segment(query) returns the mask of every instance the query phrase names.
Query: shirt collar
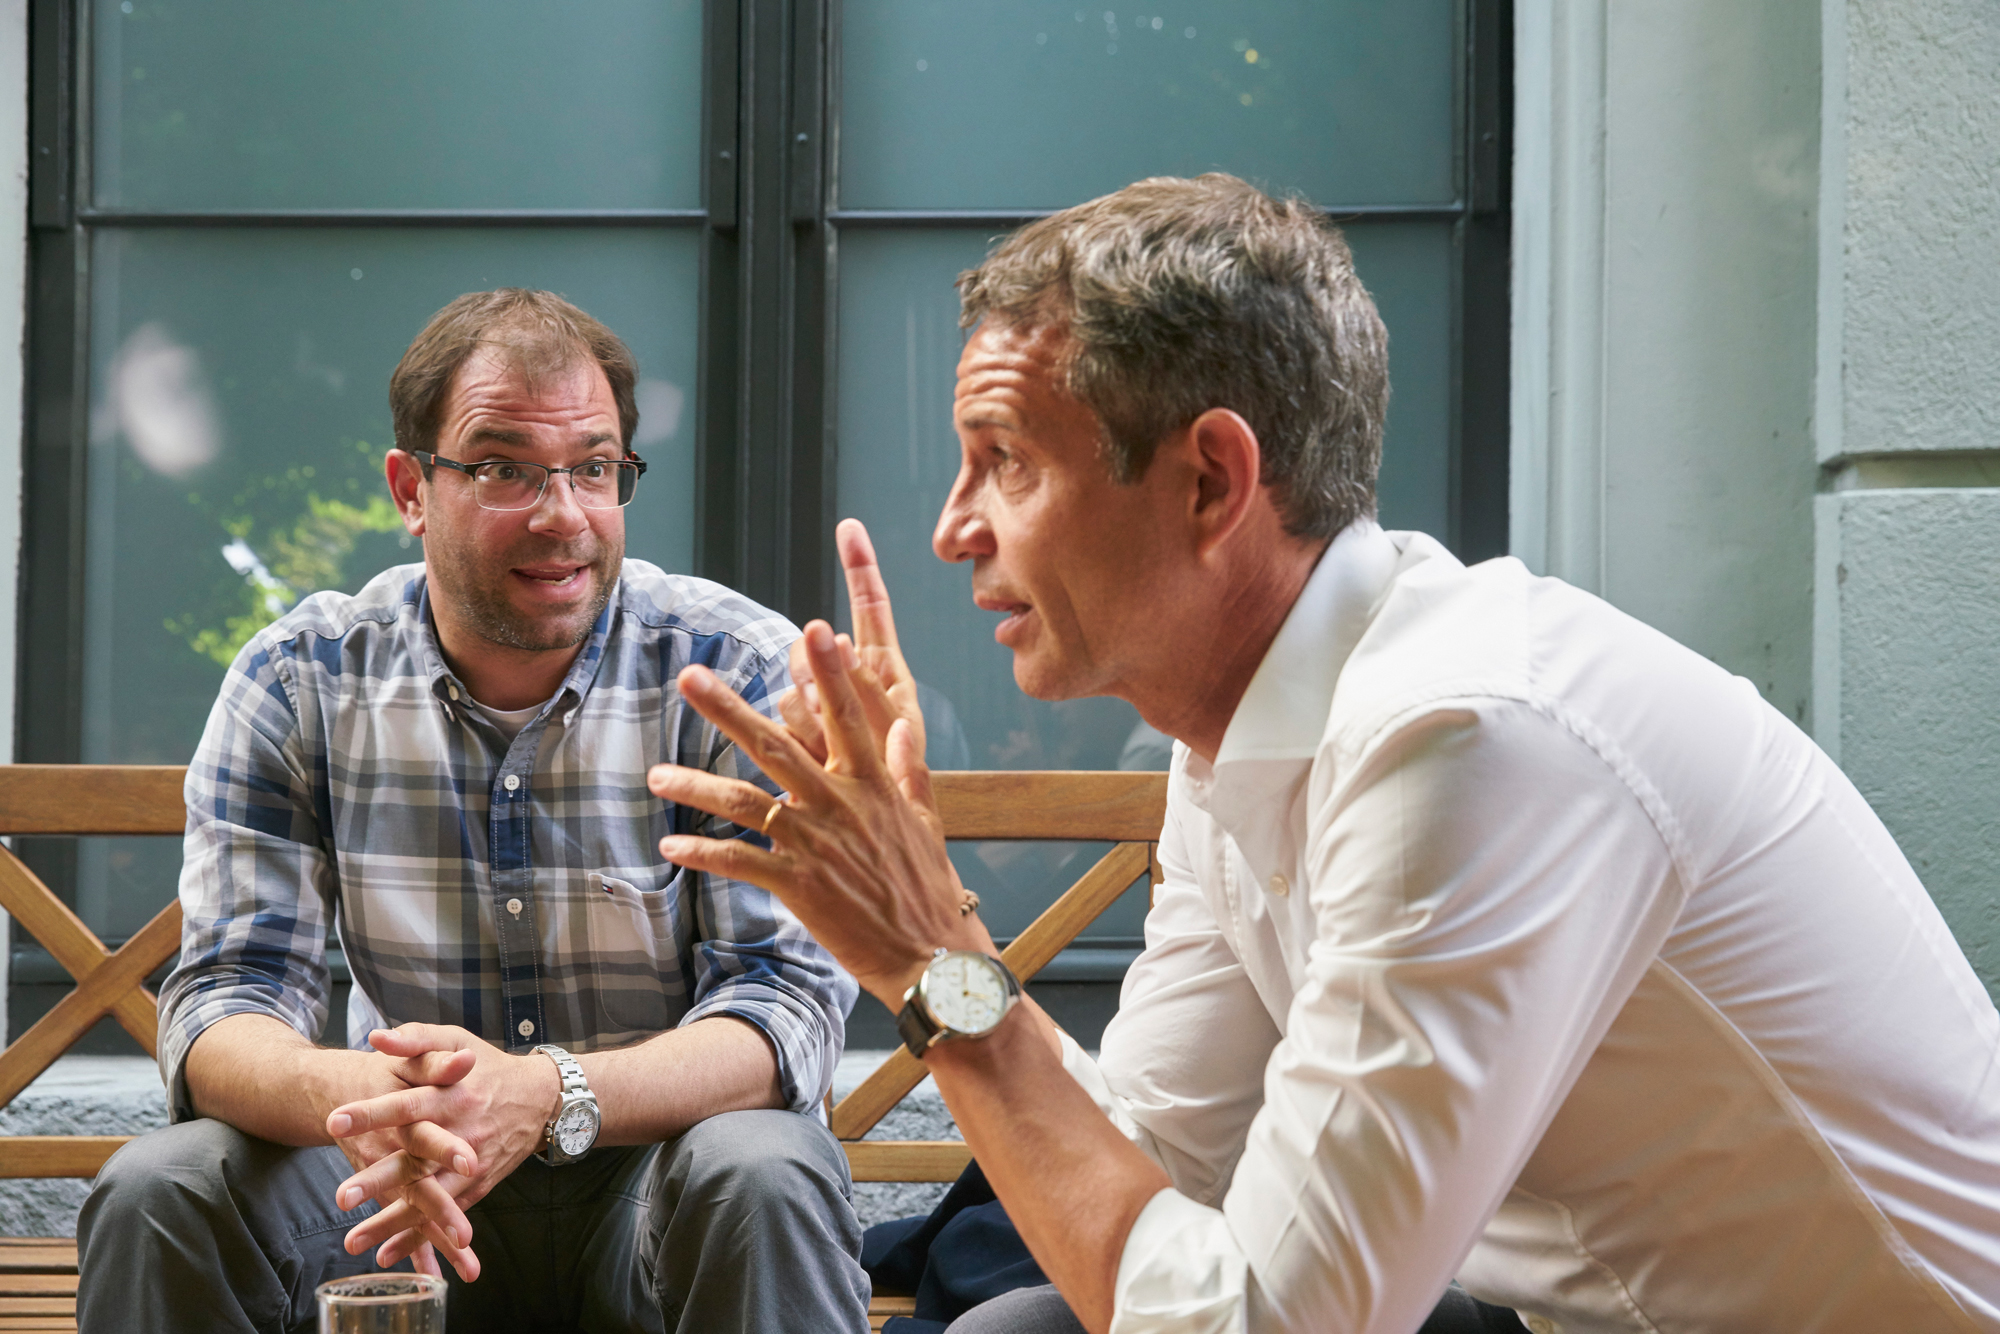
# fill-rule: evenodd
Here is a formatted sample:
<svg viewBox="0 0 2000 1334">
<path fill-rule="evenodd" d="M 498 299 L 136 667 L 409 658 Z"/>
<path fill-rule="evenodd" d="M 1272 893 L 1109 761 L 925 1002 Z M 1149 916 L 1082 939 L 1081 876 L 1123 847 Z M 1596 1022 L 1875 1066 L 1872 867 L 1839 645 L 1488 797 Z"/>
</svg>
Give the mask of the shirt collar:
<svg viewBox="0 0 2000 1334">
<path fill-rule="evenodd" d="M 417 651 L 434 697 L 471 703 L 470 691 L 447 666 L 437 641 L 429 604 L 427 576 L 422 571 L 413 578 L 405 593 L 405 604 L 414 608 Z M 606 645 L 626 588 L 622 574 L 553 699 L 559 702 L 567 693 L 579 701 L 587 694 L 602 661 Z"/>
<path fill-rule="evenodd" d="M 1259 666 L 1226 729 L 1214 766 L 1218 770 L 1239 761 L 1310 760 L 1322 739 L 1340 669 L 1366 629 L 1375 603 L 1392 579 L 1400 554 L 1397 546 L 1373 519 L 1363 518 L 1343 529 L 1323 553 Z"/>
</svg>

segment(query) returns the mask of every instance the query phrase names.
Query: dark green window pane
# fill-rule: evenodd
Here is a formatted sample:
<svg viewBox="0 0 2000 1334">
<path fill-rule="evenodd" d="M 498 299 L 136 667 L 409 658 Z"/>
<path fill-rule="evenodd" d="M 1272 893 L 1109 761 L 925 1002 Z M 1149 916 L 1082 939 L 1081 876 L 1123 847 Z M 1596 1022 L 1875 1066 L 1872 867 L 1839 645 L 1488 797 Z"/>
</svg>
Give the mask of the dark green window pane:
<svg viewBox="0 0 2000 1334">
<path fill-rule="evenodd" d="M 303 208 L 699 208 L 702 16 L 699 0 L 593 0 L 586 6 L 507 0 L 93 0 L 93 197 L 99 207 L 150 210 Z"/>
<path fill-rule="evenodd" d="M 321 230 L 284 228 L 99 231 L 93 253 L 92 441 L 90 449 L 83 758 L 89 762 L 184 763 L 191 757 L 229 659 L 251 632 L 315 588 L 356 589 L 385 566 L 422 559 L 388 503 L 380 462 L 392 439 L 386 383 L 403 351 L 435 310 L 462 292 L 511 285 L 558 290 L 621 334 L 641 364 L 639 450 L 651 466 L 626 514 L 628 553 L 684 572 L 691 565 L 697 249 L 694 232 L 614 229 Z M 79 906 L 87 920 L 114 934 L 136 928 L 172 893 L 179 844 L 152 851 L 135 841 L 86 851 Z"/>
<path fill-rule="evenodd" d="M 843 0 L 840 205 L 854 209 L 995 209 L 1064 207 L 1150 175 L 1224 170 L 1328 204 L 1445 204 L 1454 199 L 1456 20 L 1450 0 L 1215 0 L 1133 9 L 1040 0 Z"/>
<path fill-rule="evenodd" d="M 938 768 L 1053 769 L 1165 768 L 1166 744 L 1122 700 L 1090 699 L 1045 703 L 1028 698 L 1013 683 L 1011 654 L 991 638 L 999 617 L 972 605 L 970 564 L 946 565 L 931 552 L 930 534 L 960 461 L 950 414 L 956 364 L 963 343 L 953 278 L 982 259 L 990 240 L 982 231 L 849 230 L 842 236 L 838 353 L 838 513 L 867 523 L 896 605 L 898 628 L 913 671 L 925 687 L 930 763 Z M 1374 293 L 1390 330 L 1395 385 L 1382 486 L 1384 523 L 1443 533 L 1448 493 L 1450 225 L 1402 223 L 1350 228 L 1359 271 Z M 982 910 L 995 933 L 1011 934 L 1103 851 L 1092 844 L 992 844 L 954 850 L 966 882 L 993 902 Z M 1139 936 L 1145 896 L 1137 894 L 1101 919 L 1091 936 Z"/>
</svg>

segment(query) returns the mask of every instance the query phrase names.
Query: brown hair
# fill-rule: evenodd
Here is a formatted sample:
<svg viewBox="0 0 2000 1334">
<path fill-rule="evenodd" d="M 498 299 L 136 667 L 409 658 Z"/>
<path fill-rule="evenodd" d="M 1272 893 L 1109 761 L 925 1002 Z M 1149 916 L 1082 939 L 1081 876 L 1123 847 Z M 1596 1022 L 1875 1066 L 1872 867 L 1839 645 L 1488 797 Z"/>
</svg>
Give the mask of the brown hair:
<svg viewBox="0 0 2000 1334">
<path fill-rule="evenodd" d="M 1315 208 L 1297 198 L 1277 199 L 1232 176 L 1217 173 L 1190 179 L 1153 177 L 1031 224 L 1001 241 L 982 264 L 959 278 L 964 328 L 988 319 L 1025 328 L 1054 326 L 1066 332 L 1065 388 L 1098 416 L 1112 477 L 1129 483 L 1144 475 L 1159 441 L 1214 407 L 1234 410 L 1252 426 L 1262 447 L 1261 484 L 1274 488 L 1287 533 L 1300 538 L 1328 539 L 1357 518 L 1373 514 L 1388 390 L 1386 333 L 1340 233 Z"/>
<path fill-rule="evenodd" d="M 622 446 L 629 451 L 638 421 L 635 393 L 638 365 L 626 345 L 607 327 L 565 299 L 551 292 L 517 288 L 462 294 L 436 313 L 409 347 L 390 378 L 389 396 L 396 446 L 405 450 L 433 451 L 444 407 L 459 370 L 482 347 L 495 349 L 532 385 L 592 360 L 604 373 L 618 410 Z"/>
</svg>

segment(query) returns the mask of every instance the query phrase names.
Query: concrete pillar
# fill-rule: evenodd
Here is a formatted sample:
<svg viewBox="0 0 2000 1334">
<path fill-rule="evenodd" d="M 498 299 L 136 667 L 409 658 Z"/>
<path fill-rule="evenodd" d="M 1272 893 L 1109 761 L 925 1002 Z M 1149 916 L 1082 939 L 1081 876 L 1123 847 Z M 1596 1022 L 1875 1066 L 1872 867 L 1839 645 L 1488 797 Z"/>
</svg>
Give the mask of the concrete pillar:
<svg viewBox="0 0 2000 1334">
<path fill-rule="evenodd" d="M 1818 365 L 1816 437 L 1825 477 L 1816 508 L 1815 731 L 1891 828 L 1989 988 L 2000 997 L 2000 10 L 1988 0 L 1906 0 L 1894 5 L 1825 0 Z"/>
</svg>

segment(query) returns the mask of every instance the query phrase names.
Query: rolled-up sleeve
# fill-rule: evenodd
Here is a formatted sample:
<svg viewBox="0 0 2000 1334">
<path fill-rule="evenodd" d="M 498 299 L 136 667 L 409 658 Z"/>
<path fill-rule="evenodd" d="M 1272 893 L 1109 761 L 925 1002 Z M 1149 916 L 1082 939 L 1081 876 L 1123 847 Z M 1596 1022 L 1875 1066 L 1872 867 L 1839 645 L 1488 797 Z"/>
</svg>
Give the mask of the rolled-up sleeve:
<svg viewBox="0 0 2000 1334">
<path fill-rule="evenodd" d="M 336 897 L 336 875 L 323 844 L 311 764 L 303 752 L 296 711 L 283 677 L 284 663 L 260 637 L 247 645 L 229 671 L 186 777 L 187 824 L 179 896 L 184 918 L 181 955 L 160 993 L 159 1063 L 175 1122 L 195 1116 L 184 1076 L 187 1053 L 206 1028 L 231 1014 L 254 1013 L 272 1016 L 315 1041 L 327 1018 L 329 981 L 324 949 Z"/>
<path fill-rule="evenodd" d="M 1591 732 L 1533 701 L 1477 700 L 1439 704 L 1387 725 L 1336 764 L 1317 764 L 1309 799 L 1307 862 L 1317 939 L 1263 1080 L 1263 1094 L 1219 1210 L 1169 1191 L 1151 1201 L 1129 1234 L 1118 1274 L 1114 1332 L 1347 1330 L 1350 1334 L 1403 1334 L 1418 1327 L 1477 1239 L 1586 1061 L 1664 940 L 1684 895 L 1656 798 Z"/>
<path fill-rule="evenodd" d="M 789 1109 L 818 1116 L 843 1051 L 845 1020 L 858 995 L 858 985 L 776 897 L 758 886 L 704 872 L 696 877 L 696 917 L 699 938 L 695 944 L 693 1003 L 681 1024 L 726 1014 L 757 1027 L 772 1044 L 783 1096 Z M 790 681 L 782 660 L 760 659 L 735 684 L 743 698 L 768 716 L 776 716 L 776 700 Z M 750 782 L 777 796 L 777 785 L 718 733 L 711 733 L 706 768 L 722 776 Z M 680 832 L 715 838 L 746 838 L 763 846 L 760 835 L 685 806 L 676 815 L 688 823 Z"/>
</svg>

